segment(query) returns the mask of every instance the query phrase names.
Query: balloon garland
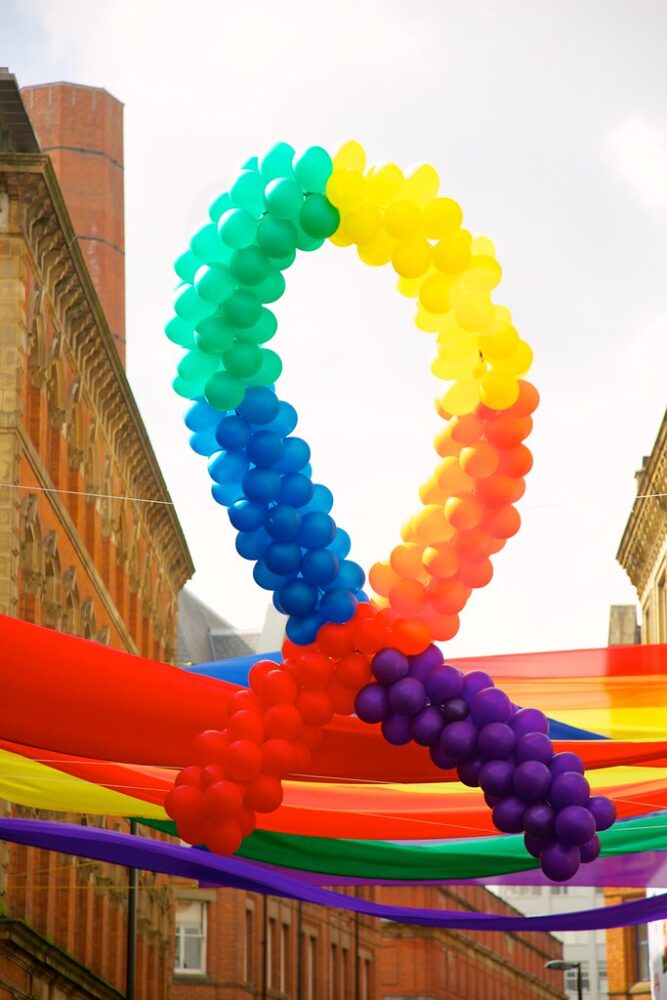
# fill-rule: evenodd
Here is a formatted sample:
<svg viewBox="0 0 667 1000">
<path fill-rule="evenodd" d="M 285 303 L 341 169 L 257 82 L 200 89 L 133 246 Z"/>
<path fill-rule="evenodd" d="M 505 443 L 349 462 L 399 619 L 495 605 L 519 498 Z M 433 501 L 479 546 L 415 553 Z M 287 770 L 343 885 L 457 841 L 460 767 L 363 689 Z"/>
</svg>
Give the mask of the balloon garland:
<svg viewBox="0 0 667 1000">
<path fill-rule="evenodd" d="M 440 195 L 437 171 L 425 164 L 406 176 L 395 164 L 367 168 L 363 147 L 348 142 L 333 160 L 323 148 L 311 147 L 298 157 L 287 143 L 278 143 L 261 159 L 249 159 L 232 186 L 210 205 L 209 219 L 174 266 L 181 280 L 167 337 L 186 350 L 173 385 L 177 394 L 194 401 L 186 417 L 192 449 L 207 457 L 214 499 L 227 508 L 240 556 L 254 562 L 253 577 L 288 618 L 282 663 L 258 662 L 249 673 L 250 688 L 233 694 L 218 729 L 205 730 L 195 739 L 192 764 L 181 771 L 164 803 L 183 840 L 222 854 L 233 853 L 254 829 L 256 813 L 276 810 L 283 799 L 282 778 L 307 769 L 324 727 L 337 712 L 380 725 L 385 739 L 396 746 L 413 741 L 429 750 L 433 764 L 482 791 L 496 827 L 504 833 L 523 833 L 525 846 L 551 880 L 565 881 L 600 854 L 599 836 L 615 822 L 615 806 L 604 796 L 592 796 L 579 755 L 554 752 L 543 712 L 514 705 L 482 670 L 466 674 L 445 663 L 435 642 L 453 638 L 471 591 L 491 582 L 492 558 L 519 529 L 518 502 L 533 461 L 526 444 L 539 394 L 525 379 L 533 354 L 514 328 L 509 311 L 491 300 L 502 275 L 491 242 L 465 231 L 459 205 Z M 293 405 L 279 399 L 273 387 L 283 369 L 279 354 L 265 346 L 277 332 L 276 315 L 267 307 L 285 292 L 284 274 L 301 251 L 318 249 L 327 237 L 338 246 L 356 245 L 360 258 L 372 267 L 392 263 L 401 293 L 417 300 L 416 326 L 437 336 L 433 375 L 453 383 L 435 405 L 445 424 L 434 441 L 439 463 L 420 491 L 421 510 L 407 522 L 388 560 L 373 565 L 368 581 L 378 597 L 368 600 L 363 569 L 349 557 L 350 538 L 332 517 L 333 495 L 323 484 L 313 484 L 309 445 L 294 433 L 298 418 Z"/>
</svg>

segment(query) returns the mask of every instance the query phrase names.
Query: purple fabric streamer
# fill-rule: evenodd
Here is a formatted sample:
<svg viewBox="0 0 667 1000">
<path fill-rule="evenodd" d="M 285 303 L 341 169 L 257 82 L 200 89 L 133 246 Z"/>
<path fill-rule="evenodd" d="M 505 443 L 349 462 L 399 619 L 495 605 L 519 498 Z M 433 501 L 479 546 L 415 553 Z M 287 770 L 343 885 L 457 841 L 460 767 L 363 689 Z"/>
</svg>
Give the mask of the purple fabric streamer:
<svg viewBox="0 0 667 1000">
<path fill-rule="evenodd" d="M 667 918 L 667 894 L 637 900 L 609 907 L 537 917 L 504 916 L 463 911 L 390 906 L 371 902 L 313 886 L 302 878 L 234 857 L 220 857 L 198 849 L 105 830 L 49 821 L 3 818 L 0 822 L 0 839 L 98 860 L 245 890 L 285 897 L 357 912 L 406 924 L 473 930 L 530 931 L 592 930 L 634 925 Z"/>
</svg>

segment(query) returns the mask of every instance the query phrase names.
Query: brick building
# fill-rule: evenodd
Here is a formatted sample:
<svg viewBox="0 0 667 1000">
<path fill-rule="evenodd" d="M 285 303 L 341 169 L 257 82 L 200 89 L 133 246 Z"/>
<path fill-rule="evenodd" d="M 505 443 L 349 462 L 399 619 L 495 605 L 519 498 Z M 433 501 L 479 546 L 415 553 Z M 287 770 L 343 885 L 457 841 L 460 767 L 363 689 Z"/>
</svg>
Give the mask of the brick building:
<svg viewBox="0 0 667 1000">
<path fill-rule="evenodd" d="M 194 569 L 156 460 L 124 372 L 124 319 L 122 105 L 103 90 L 60 83 L 20 91 L 10 73 L 0 70 L 0 612 L 164 660 L 174 659 L 178 593 Z M 0 846 L 0 998 L 118 997 L 124 993 L 128 874 L 124 869 L 6 844 Z M 168 996 L 173 938 L 172 899 L 166 880 L 140 876 L 137 999 Z M 164 502 L 142 503 L 127 496 Z"/>
</svg>

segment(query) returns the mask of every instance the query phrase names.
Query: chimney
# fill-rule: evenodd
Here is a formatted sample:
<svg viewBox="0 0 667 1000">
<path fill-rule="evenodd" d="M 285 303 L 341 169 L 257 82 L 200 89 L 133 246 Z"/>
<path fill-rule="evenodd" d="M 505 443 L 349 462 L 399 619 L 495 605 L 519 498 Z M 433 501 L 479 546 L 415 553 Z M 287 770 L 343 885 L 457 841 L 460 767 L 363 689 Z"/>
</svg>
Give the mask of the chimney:
<svg viewBox="0 0 667 1000">
<path fill-rule="evenodd" d="M 123 104 L 103 89 L 61 82 L 23 88 L 21 93 L 42 150 L 50 156 L 84 257 L 104 311 L 121 359 L 125 363 L 124 185 L 123 150 Z"/>
</svg>

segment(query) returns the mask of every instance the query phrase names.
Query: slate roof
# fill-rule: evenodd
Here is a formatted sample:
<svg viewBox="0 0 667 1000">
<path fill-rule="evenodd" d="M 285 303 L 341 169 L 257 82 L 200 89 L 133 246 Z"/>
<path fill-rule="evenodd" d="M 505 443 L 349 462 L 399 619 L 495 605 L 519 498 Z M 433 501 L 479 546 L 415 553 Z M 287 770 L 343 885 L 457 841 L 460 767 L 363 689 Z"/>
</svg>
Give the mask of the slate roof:
<svg viewBox="0 0 667 1000">
<path fill-rule="evenodd" d="M 177 664 L 184 665 L 201 663 L 253 654 L 256 650 L 256 645 L 260 632 L 239 632 L 226 619 L 210 608 L 190 591 L 184 588 L 179 595 L 179 609 L 177 643 Z"/>
</svg>

